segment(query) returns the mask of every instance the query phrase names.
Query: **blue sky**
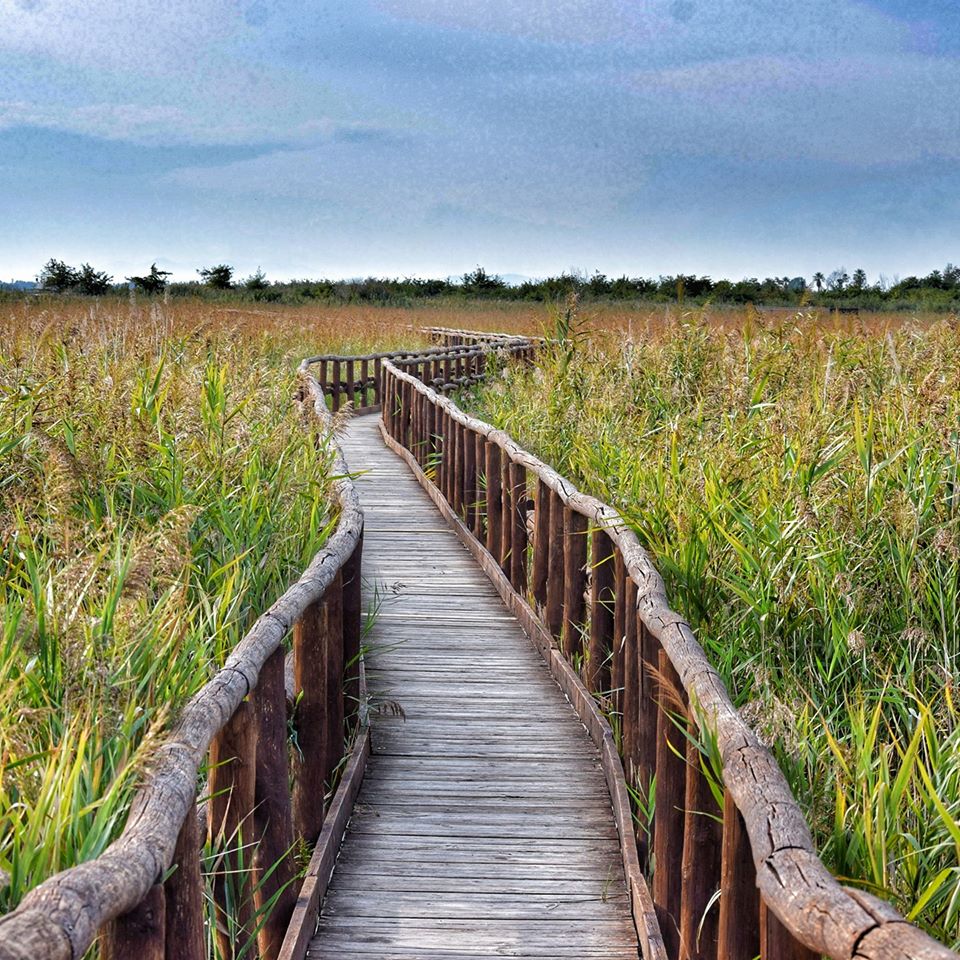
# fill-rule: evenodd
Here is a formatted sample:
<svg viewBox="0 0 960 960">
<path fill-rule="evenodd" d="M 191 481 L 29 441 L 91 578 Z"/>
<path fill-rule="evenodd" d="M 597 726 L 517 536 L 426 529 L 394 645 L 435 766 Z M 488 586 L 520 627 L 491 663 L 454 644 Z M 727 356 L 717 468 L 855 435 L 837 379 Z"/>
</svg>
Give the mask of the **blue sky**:
<svg viewBox="0 0 960 960">
<path fill-rule="evenodd" d="M 804 274 L 863 266 L 871 276 L 926 272 L 960 256 L 960 5 L 934 0 L 748 0 L 360 0 L 306 4 L 275 0 L 150 0 L 0 0 L 0 279 L 32 277 L 48 257 L 92 262 L 118 276 L 143 271 L 153 261 L 186 279 L 200 266 L 226 261 L 245 275 L 261 265 L 269 276 L 448 275 L 482 264 L 492 271 L 539 276 L 568 269 L 650 275 L 682 271 L 724 276 Z"/>
</svg>

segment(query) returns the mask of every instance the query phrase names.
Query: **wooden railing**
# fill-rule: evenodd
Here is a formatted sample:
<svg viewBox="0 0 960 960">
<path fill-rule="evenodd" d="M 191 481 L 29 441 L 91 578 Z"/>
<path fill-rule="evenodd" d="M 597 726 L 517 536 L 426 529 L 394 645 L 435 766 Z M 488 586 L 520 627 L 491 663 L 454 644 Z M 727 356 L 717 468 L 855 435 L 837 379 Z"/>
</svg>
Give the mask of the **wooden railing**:
<svg viewBox="0 0 960 960">
<path fill-rule="evenodd" d="M 332 414 L 350 399 L 358 412 L 379 407 L 383 360 L 401 362 L 448 389 L 474 382 L 484 374 L 486 353 L 499 349 L 517 355 L 530 341 L 499 334 L 468 334 L 436 328 L 426 332 L 440 344 L 417 351 L 309 358 L 300 364 L 301 400 L 316 417 L 318 451 L 329 449 L 338 522 L 333 534 L 300 577 L 253 625 L 215 676 L 189 701 L 173 728 L 153 753 L 148 773 L 135 796 L 123 832 L 99 857 L 54 875 L 28 893 L 14 911 L 0 917 L 0 960 L 79 960 L 97 940 L 102 960 L 207 960 L 207 941 L 201 851 L 204 841 L 220 852 L 213 868 L 214 932 L 220 957 L 229 960 L 255 941 L 245 955 L 266 960 L 303 960 L 369 750 L 369 737 L 361 712 L 361 577 L 363 514 L 347 466 L 332 431 Z M 316 845 L 298 894 L 294 854 L 301 841 Z M 296 733 L 296 750 L 288 750 L 289 727 Z M 205 768 L 208 783 L 198 791 L 199 775 Z M 291 652 L 285 653 L 284 640 L 292 631 Z M 335 783 L 340 785 L 328 805 L 325 801 Z"/>
<path fill-rule="evenodd" d="M 278 958 L 293 911 L 307 909 L 320 895 L 307 883 L 298 903 L 294 854 L 298 839 L 313 844 L 324 826 L 325 797 L 343 760 L 346 743 L 355 740 L 353 765 L 361 763 L 369 744 L 365 730 L 358 730 L 363 512 L 338 446 L 329 434 L 330 416 L 318 383 L 302 368 L 302 401 L 312 407 L 318 423 L 318 447 L 330 444 L 338 520 L 335 531 L 298 580 L 255 623 L 212 679 L 192 698 L 163 742 L 154 750 L 144 782 L 135 795 L 124 830 L 102 855 L 51 877 L 28 893 L 14 911 L 0 918 L 0 960 L 79 960 L 98 937 L 103 960 L 205 960 L 207 954 L 201 869 L 202 823 L 209 843 L 221 852 L 213 868 L 214 927 L 221 957 L 232 958 L 252 939 L 262 960 Z M 293 690 L 286 689 L 284 638 L 292 629 Z M 290 770 L 287 721 L 296 729 L 297 747 Z M 207 769 L 206 799 L 198 811 L 198 775 Z"/>
<path fill-rule="evenodd" d="M 652 895 L 663 944 L 634 889 L 634 911 L 645 956 L 707 960 L 802 960 L 823 955 L 833 958 L 956 960 L 956 955 L 904 920 L 890 905 L 863 891 L 841 886 L 820 861 L 803 814 L 775 760 L 742 718 L 684 618 L 670 609 L 662 580 L 645 550 L 614 509 L 587 495 L 494 427 L 472 418 L 422 380 L 437 381 L 434 363 L 383 361 L 383 429 L 389 444 L 406 456 L 481 561 L 506 600 L 533 632 L 542 632 L 547 651 L 577 669 L 588 691 L 620 719 L 619 753 L 626 776 L 644 803 L 653 803 L 652 825 L 639 818 L 635 834 L 638 858 L 652 875 Z M 722 800 L 718 805 L 710 780 L 710 766 L 699 744 L 709 740 L 720 759 Z"/>
<path fill-rule="evenodd" d="M 345 355 L 331 354 L 309 357 L 304 362 L 304 367 L 310 369 L 324 395 L 330 398 L 330 408 L 335 413 L 349 401 L 356 413 L 377 413 L 381 406 L 381 367 L 384 359 L 397 363 L 418 360 L 424 370 L 427 363 L 433 363 L 434 378 L 443 376 L 461 386 L 476 382 L 483 376 L 485 357 L 493 348 L 532 344 L 530 339 L 506 334 L 462 331 L 432 326 L 422 331 L 438 345 L 402 351 L 371 353 L 363 355 Z"/>
</svg>

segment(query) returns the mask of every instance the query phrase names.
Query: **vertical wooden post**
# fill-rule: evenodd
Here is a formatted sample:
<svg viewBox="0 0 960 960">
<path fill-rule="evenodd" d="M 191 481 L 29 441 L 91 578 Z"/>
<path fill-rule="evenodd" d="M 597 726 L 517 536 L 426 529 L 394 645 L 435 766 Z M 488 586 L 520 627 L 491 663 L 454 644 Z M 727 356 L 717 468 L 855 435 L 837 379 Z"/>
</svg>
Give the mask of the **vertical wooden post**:
<svg viewBox="0 0 960 960">
<path fill-rule="evenodd" d="M 677 724 L 683 720 L 676 716 L 683 711 L 678 701 L 682 690 L 677 673 L 666 653 L 661 649 L 659 653 L 658 716 L 656 766 L 656 795 L 653 849 L 654 866 L 652 892 L 655 907 L 669 958 L 679 957 L 679 927 L 682 891 L 682 864 L 686 770 L 684 732 Z"/>
<path fill-rule="evenodd" d="M 217 916 L 216 937 L 222 957 L 230 960 L 240 954 L 255 938 L 253 890 L 253 852 L 249 845 L 254 836 L 253 812 L 255 804 L 255 781 L 257 733 L 253 705 L 244 700 L 212 742 L 209 753 L 208 806 L 210 845 L 220 851 L 214 872 L 213 893 Z"/>
<path fill-rule="evenodd" d="M 526 597 L 527 532 L 526 517 L 527 489 L 526 470 L 521 464 L 510 462 L 510 471 L 512 530 L 511 537 L 510 577 L 514 590 L 523 597 Z"/>
<path fill-rule="evenodd" d="M 820 954 L 815 953 L 796 940 L 765 903 L 761 899 L 760 908 L 760 955 L 763 960 L 819 960 Z"/>
<path fill-rule="evenodd" d="M 638 690 L 637 725 L 635 748 L 636 766 L 634 782 L 644 798 L 649 803 L 650 789 L 656 770 L 658 718 L 657 685 L 656 674 L 659 669 L 659 643 L 637 614 L 638 666 L 637 686 Z M 647 863 L 652 847 L 652 837 L 642 823 L 638 830 L 638 848 L 642 863 Z"/>
<path fill-rule="evenodd" d="M 680 914 L 681 957 L 685 960 L 716 960 L 719 905 L 710 902 L 720 885 L 722 838 L 721 812 L 701 767 L 701 756 L 695 742 L 697 734 L 696 724 L 691 719 L 686 750 L 685 814 L 682 859 L 682 894 Z"/>
<path fill-rule="evenodd" d="M 585 617 L 585 595 L 587 576 L 587 538 L 588 522 L 586 517 L 569 507 L 564 507 L 564 532 L 563 539 L 564 561 L 564 588 L 562 642 L 561 649 L 568 661 L 583 653 L 582 630 Z"/>
<path fill-rule="evenodd" d="M 345 642 L 344 617 L 344 571 L 340 570 L 327 593 L 324 606 L 325 618 L 326 656 L 325 695 L 326 735 L 324 782 L 328 788 L 332 783 L 334 772 L 345 752 L 344 717 L 345 713 L 344 696 Z"/>
<path fill-rule="evenodd" d="M 385 402 L 387 394 L 385 389 L 383 367 L 381 357 L 374 358 L 374 404 Z"/>
<path fill-rule="evenodd" d="M 360 658 L 363 622 L 362 587 L 362 565 L 363 535 L 361 531 L 356 547 L 342 568 L 343 596 L 342 619 L 343 651 L 343 708 L 348 730 L 359 713 L 360 681 Z"/>
<path fill-rule="evenodd" d="M 163 884 L 154 884 L 144 900 L 129 912 L 107 923 L 100 934 L 100 955 L 103 960 L 165 960 L 166 955 L 165 936 L 166 925 L 165 914 L 166 907 Z"/>
<path fill-rule="evenodd" d="M 500 465 L 501 453 L 500 449 L 494 442 L 486 441 L 485 446 L 486 470 L 486 493 L 487 515 L 486 549 L 499 562 L 500 556 L 502 525 L 502 506 L 501 469 Z"/>
<path fill-rule="evenodd" d="M 498 558 L 501 569 L 509 578 L 512 547 L 514 497 L 510 479 L 510 459 L 507 453 L 501 450 L 501 497 L 502 503 L 500 549 L 500 553 Z"/>
<path fill-rule="evenodd" d="M 196 810 L 192 806 L 188 811 L 178 837 L 173 859 L 174 871 L 165 882 L 166 949 L 166 960 L 206 960 L 206 949 L 204 925 L 204 892 L 200 860 L 201 843 Z"/>
<path fill-rule="evenodd" d="M 563 600 L 565 580 L 564 535 L 564 505 L 559 494 L 551 490 L 550 495 L 549 526 L 547 551 L 548 555 L 548 572 L 545 623 L 552 636 L 558 639 L 561 635 L 563 624 Z"/>
<path fill-rule="evenodd" d="M 550 507 L 551 501 L 550 490 L 544 482 L 538 479 L 535 507 L 534 544 L 533 558 L 532 593 L 535 604 L 544 607 L 546 603 L 548 577 L 549 579 L 548 548 L 550 525 Z"/>
<path fill-rule="evenodd" d="M 319 367 L 319 382 L 323 396 L 325 399 L 329 391 L 328 387 L 327 360 L 320 360 Z"/>
<path fill-rule="evenodd" d="M 261 924 L 258 939 L 261 960 L 276 960 L 297 898 L 294 882 L 296 872 L 291 801 L 289 790 L 289 774 L 285 677 L 285 651 L 281 645 L 266 661 L 252 696 L 257 732 L 255 792 L 253 831 L 257 846 L 252 856 L 256 882 L 254 898 Z M 272 900 L 274 904 L 265 917 L 264 912 Z"/>
<path fill-rule="evenodd" d="M 637 586 L 627 571 L 624 583 L 624 639 L 623 662 L 623 684 L 621 734 L 621 752 L 628 782 L 632 781 L 636 772 L 636 749 L 637 719 L 639 696 L 639 660 L 637 598 Z"/>
<path fill-rule="evenodd" d="M 466 428 L 458 422 L 454 421 L 452 425 L 454 445 L 454 460 L 453 477 L 451 486 L 453 499 L 451 505 L 456 515 L 462 519 L 464 515 L 464 472 L 465 450 Z"/>
<path fill-rule="evenodd" d="M 327 764 L 326 755 L 327 732 L 326 699 L 326 679 L 328 663 L 325 606 L 326 597 L 308 607 L 294 625 L 293 642 L 296 707 L 295 724 L 297 732 L 297 749 L 294 753 L 294 773 L 293 804 L 296 835 L 311 844 L 316 840 L 323 823 L 324 785 Z"/>
<path fill-rule="evenodd" d="M 346 363 L 346 375 L 347 379 L 346 388 L 347 400 L 352 406 L 356 406 L 355 385 L 356 385 L 355 376 L 355 365 L 353 359 L 348 359 Z"/>
<path fill-rule="evenodd" d="M 588 688 L 595 693 L 608 690 L 610 685 L 610 671 L 608 657 L 613 641 L 613 629 L 614 621 L 613 598 L 614 570 L 611 540 L 602 528 L 594 528 L 591 532 L 591 585 L 589 646 L 586 660 L 585 681 Z"/>
<path fill-rule="evenodd" d="M 622 750 L 624 663 L 626 608 L 626 573 L 623 557 L 619 549 L 614 545 L 614 564 L 613 577 L 614 601 L 611 664 L 611 696 L 613 711 L 620 716 L 621 752 Z"/>
<path fill-rule="evenodd" d="M 332 410 L 334 413 L 338 411 L 341 405 L 341 391 L 342 387 L 341 378 L 341 362 L 338 360 L 332 360 L 332 378 L 331 382 L 332 394 Z"/>
<path fill-rule="evenodd" d="M 361 384 L 361 394 L 360 407 L 364 408 L 369 406 L 369 371 L 368 360 L 365 358 L 361 360 L 360 378 Z"/>
<path fill-rule="evenodd" d="M 464 521 L 467 528 L 476 533 L 476 520 L 478 493 L 477 486 L 476 445 L 474 434 L 467 427 L 463 427 L 462 441 L 463 455 L 463 484 L 462 501 Z"/>
<path fill-rule="evenodd" d="M 485 528 L 487 507 L 486 502 L 486 441 L 482 434 L 478 432 L 474 434 L 476 481 L 476 503 L 474 533 L 477 539 L 483 541 Z"/>
<path fill-rule="evenodd" d="M 759 915 L 760 899 L 756 884 L 756 875 L 749 840 L 743 820 L 729 792 L 724 793 L 720 912 L 718 936 L 718 960 L 752 960 L 757 957 L 760 949 Z"/>
</svg>

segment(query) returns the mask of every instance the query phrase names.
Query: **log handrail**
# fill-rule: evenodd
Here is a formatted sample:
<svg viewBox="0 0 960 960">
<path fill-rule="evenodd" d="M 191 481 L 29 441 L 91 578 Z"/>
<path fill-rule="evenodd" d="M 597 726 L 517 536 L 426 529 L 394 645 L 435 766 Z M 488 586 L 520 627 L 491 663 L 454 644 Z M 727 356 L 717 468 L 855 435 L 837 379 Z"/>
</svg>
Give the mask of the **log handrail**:
<svg viewBox="0 0 960 960">
<path fill-rule="evenodd" d="M 363 354 L 322 354 L 309 357 L 303 361 L 303 368 L 317 367 L 316 380 L 323 395 L 329 397 L 331 410 L 336 413 L 349 401 L 355 414 L 372 414 L 381 410 L 381 365 L 386 360 L 398 362 L 456 361 L 457 370 L 483 366 L 474 362 L 495 348 L 519 349 L 535 342 L 530 338 L 502 333 L 455 330 L 443 327 L 428 327 L 420 331 L 434 341 L 435 345 Z M 480 373 L 470 376 L 461 376 L 452 386 L 465 386 L 478 382 L 482 375 L 482 368 Z"/>
<path fill-rule="evenodd" d="M 583 664 L 584 681 L 595 696 L 609 695 L 622 720 L 621 760 L 642 787 L 657 783 L 653 831 L 637 831 L 641 857 L 653 865 L 653 896 L 669 956 L 730 959 L 799 960 L 825 955 L 835 959 L 956 960 L 957 955 L 908 922 L 887 903 L 863 891 L 840 885 L 820 860 L 803 813 L 775 759 L 735 708 L 724 684 L 683 617 L 671 609 L 660 574 L 637 537 L 614 508 L 589 495 L 516 443 L 507 433 L 469 415 L 416 376 L 387 359 L 383 363 L 384 431 L 425 469 L 430 464 L 437 489 L 509 579 L 514 595 L 536 613 L 565 656 Z M 722 761 L 724 805 L 716 810 L 693 736 L 685 746 L 684 724 L 714 739 Z M 531 569 L 526 570 L 530 478 L 536 486 Z M 705 915 L 717 886 L 722 892 L 712 934 Z M 575 538 L 589 531 L 589 560 Z M 705 926 L 714 943 L 701 949 Z M 589 600 L 582 600 L 589 579 Z"/>
<path fill-rule="evenodd" d="M 212 838 L 232 838 L 255 851 L 250 863 L 236 853 L 224 852 L 214 880 L 217 937 L 223 957 L 233 957 L 238 946 L 227 928 L 229 875 L 239 875 L 243 903 L 230 917 L 239 933 L 253 937 L 253 906 L 273 902 L 256 932 L 260 960 L 287 957 L 291 939 L 296 955 L 327 878 L 309 869 L 299 901 L 292 886 L 294 838 L 319 843 L 314 857 L 327 871 L 369 752 L 358 669 L 362 614 L 359 595 L 364 521 L 359 498 L 333 428 L 340 397 L 381 382 L 379 360 L 430 363 L 433 372 L 452 362 L 464 364 L 499 348 L 517 355 L 530 341 L 508 335 L 476 334 L 465 344 L 460 333 L 434 328 L 429 335 L 445 341 L 433 347 L 380 354 L 308 357 L 299 364 L 300 401 L 311 408 L 318 425 L 317 448 L 330 450 L 333 498 L 339 513 L 335 530 L 295 583 L 258 618 L 214 676 L 188 701 L 169 733 L 152 751 L 150 769 L 133 797 L 123 832 L 98 857 L 55 874 L 29 891 L 14 910 L 0 917 L 0 960 L 80 960 L 98 937 L 107 960 L 147 960 L 165 956 L 185 960 L 206 960 L 200 864 L 200 819 Z M 361 367 L 362 377 L 325 386 L 313 375 L 311 365 L 326 360 Z M 358 734 L 341 789 L 327 812 L 322 801 L 344 757 L 346 726 Z M 287 724 L 292 702 L 299 739 L 292 794 L 288 789 Z M 209 756 L 209 797 L 197 817 L 198 774 Z M 293 630 L 292 665 L 284 658 L 283 640 Z M 462 377 L 446 388 L 477 381 Z M 369 361 L 377 361 L 374 377 L 369 376 Z"/>
<path fill-rule="evenodd" d="M 300 369 L 303 402 L 312 406 L 320 428 L 318 447 L 330 443 L 333 493 L 339 515 L 335 530 L 298 579 L 255 622 L 210 681 L 187 703 L 170 732 L 152 752 L 150 769 L 132 801 L 124 830 L 99 857 L 55 874 L 27 893 L 15 909 L 0 918 L 0 960 L 79 960 L 101 933 L 110 957 L 155 956 L 146 948 L 147 926 L 163 957 L 164 924 L 155 922 L 158 902 L 171 914 L 171 885 L 162 885 L 165 873 L 177 862 L 174 918 L 166 933 L 175 936 L 178 946 L 166 954 L 189 960 L 204 960 L 201 893 L 183 882 L 184 860 L 194 860 L 195 880 L 199 884 L 199 839 L 196 821 L 197 777 L 209 752 L 211 756 L 211 800 L 205 805 L 208 823 L 231 834 L 230 822 L 238 823 L 238 810 L 250 819 L 258 842 L 279 823 L 297 821 L 298 833 L 310 842 L 316 839 L 323 813 L 323 790 L 344 752 L 344 699 L 348 714 L 357 695 L 356 681 L 345 677 L 342 665 L 358 656 L 361 627 L 359 595 L 363 513 L 342 453 L 331 431 L 332 419 L 318 385 L 304 363 Z M 297 804 L 296 787 L 292 800 L 286 786 L 287 699 L 282 641 L 292 628 L 295 633 L 294 650 L 295 672 L 306 676 L 297 710 L 306 706 L 324 720 L 323 742 L 307 743 L 301 734 L 297 779 L 312 790 Z M 261 956 L 276 956 L 293 906 L 290 896 L 279 893 L 287 912 L 274 910 L 258 934 Z M 308 666 L 329 657 L 339 657 L 340 673 L 323 690 L 310 685 Z M 255 764 L 282 764 L 269 778 L 283 783 L 253 784 L 253 758 L 243 752 L 259 731 L 261 745 Z M 291 855 L 292 837 L 279 837 L 273 853 L 283 859 Z M 141 934 L 132 943 L 123 921 L 130 918 Z M 256 804 L 241 801 L 245 783 L 256 792 Z M 218 802 L 215 792 L 229 790 L 229 803 Z M 155 919 L 146 925 L 142 916 L 145 910 Z M 261 874 L 267 874 L 276 861 L 265 863 Z M 271 822 L 266 828 L 256 825 L 264 816 Z M 280 754 L 269 751 L 280 740 Z M 190 913 L 191 930 L 182 913 Z M 338 612 L 334 631 L 332 609 Z"/>
</svg>

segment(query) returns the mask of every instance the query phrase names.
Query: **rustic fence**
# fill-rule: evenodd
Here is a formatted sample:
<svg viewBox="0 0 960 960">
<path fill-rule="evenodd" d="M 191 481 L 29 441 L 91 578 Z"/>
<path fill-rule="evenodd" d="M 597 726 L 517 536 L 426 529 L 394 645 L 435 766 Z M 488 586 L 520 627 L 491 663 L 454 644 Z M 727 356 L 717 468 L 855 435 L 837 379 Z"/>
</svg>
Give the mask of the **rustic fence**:
<svg viewBox="0 0 960 960">
<path fill-rule="evenodd" d="M 331 354 L 309 357 L 304 362 L 304 368 L 309 369 L 324 396 L 328 397 L 331 410 L 336 413 L 348 401 L 356 413 L 376 413 L 382 408 L 382 365 L 385 360 L 404 364 L 416 361 L 422 372 L 430 371 L 431 381 L 439 387 L 441 378 L 451 387 L 469 385 L 482 379 L 487 355 L 493 348 L 531 345 L 532 340 L 506 334 L 463 331 L 431 326 L 422 331 L 438 344 L 406 351 L 383 352 L 352 356 Z"/>
<path fill-rule="evenodd" d="M 382 362 L 383 431 L 387 439 L 432 485 L 432 495 L 483 564 L 506 601 L 532 631 L 541 633 L 546 653 L 574 667 L 592 697 L 603 698 L 620 725 L 619 754 L 627 779 L 646 803 L 655 796 L 652 824 L 640 817 L 635 832 L 637 861 L 651 872 L 655 920 L 644 914 L 644 897 L 634 888 L 634 913 L 646 957 L 694 960 L 800 960 L 826 955 L 837 960 L 956 959 L 956 955 L 905 921 L 890 905 L 861 890 L 841 886 L 820 861 L 805 820 L 776 761 L 742 719 L 686 621 L 669 607 L 662 579 L 636 537 L 611 507 L 587 495 L 495 428 L 469 416 L 435 390 L 437 361 Z M 700 744 L 711 740 L 723 768 L 713 773 Z M 630 883 L 645 886 L 643 877 L 631 876 L 629 856 L 624 855 Z M 578 696 L 579 681 L 566 685 L 572 700 Z M 710 776 L 723 792 L 719 803 Z M 514 352 L 529 357 L 531 344 Z"/>
<path fill-rule="evenodd" d="M 481 380 L 490 350 L 518 353 L 530 341 L 505 335 L 431 329 L 426 332 L 438 345 L 417 350 L 354 356 L 332 355 L 307 358 L 300 366 L 301 400 L 316 418 L 318 454 L 329 449 L 339 521 L 333 534 L 300 577 L 253 625 L 215 676 L 189 701 L 170 733 L 154 751 L 149 771 L 133 800 L 124 830 L 101 856 L 55 875 L 29 892 L 15 910 L 0 918 L 0 960 L 79 960 L 96 941 L 103 960 L 206 960 L 208 929 L 212 927 L 220 957 L 232 958 L 242 951 L 265 960 L 302 960 L 369 752 L 369 735 L 361 721 L 361 577 L 363 514 L 345 461 L 332 433 L 332 414 L 350 401 L 358 413 L 380 409 L 383 361 L 403 363 L 447 390 Z M 205 841 L 216 854 L 212 870 L 213 924 L 207 923 L 201 853 Z M 316 846 L 298 893 L 295 851 L 301 842 Z M 296 750 L 288 750 L 289 727 L 296 733 Z M 291 651 L 285 654 L 284 639 L 292 632 Z M 200 771 L 207 770 L 206 786 L 199 786 Z"/>
<path fill-rule="evenodd" d="M 0 918 L 0 960 L 79 960 L 98 938 L 103 960 L 204 960 L 207 956 L 201 859 L 202 835 L 220 853 L 213 867 L 214 929 L 221 957 L 232 958 L 250 940 L 263 960 L 278 958 L 294 909 L 307 909 L 319 894 L 308 891 L 307 903 L 298 903 L 294 854 L 299 839 L 314 844 L 325 825 L 325 800 L 350 739 L 355 739 L 353 766 L 361 764 L 367 745 L 366 732 L 358 730 L 363 515 L 343 458 L 329 434 L 330 415 L 318 385 L 303 368 L 303 398 L 318 419 L 318 447 L 330 446 L 338 522 L 333 534 L 300 577 L 255 623 L 213 678 L 188 703 L 170 733 L 155 750 L 143 784 L 137 791 L 123 832 L 100 857 L 57 874 L 29 892 L 15 910 Z M 198 808 L 198 776 L 206 768 L 205 802 Z M 298 733 L 292 760 L 288 749 L 288 720 Z M 292 629 L 292 664 L 286 663 L 283 640 Z"/>
</svg>

